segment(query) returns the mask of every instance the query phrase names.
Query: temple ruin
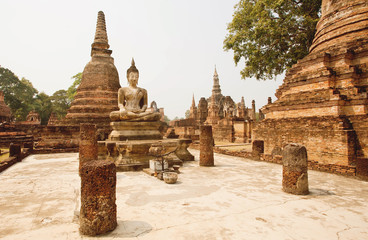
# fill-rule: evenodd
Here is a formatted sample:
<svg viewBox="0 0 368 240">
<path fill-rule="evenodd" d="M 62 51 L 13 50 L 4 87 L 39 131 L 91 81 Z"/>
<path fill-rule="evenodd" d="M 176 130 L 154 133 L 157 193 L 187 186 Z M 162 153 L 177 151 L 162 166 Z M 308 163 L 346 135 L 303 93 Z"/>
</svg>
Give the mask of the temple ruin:
<svg viewBox="0 0 368 240">
<path fill-rule="evenodd" d="M 221 88 L 219 82 L 219 77 L 216 68 L 214 69 L 212 95 L 207 99 L 203 97 L 200 99 L 198 104 L 196 107 L 194 96 L 193 96 L 188 119 L 172 121 L 170 124 L 175 130 L 175 135 L 182 138 L 191 138 L 194 140 L 199 140 L 199 126 L 204 124 L 212 126 L 214 139 L 217 141 L 246 143 L 251 141 L 251 134 L 252 128 L 256 121 L 255 100 L 252 101 L 252 108 L 246 108 L 244 97 L 241 98 L 241 102 L 236 104 L 230 96 L 224 96 L 221 92 Z"/>
<path fill-rule="evenodd" d="M 100 11 L 98 16 L 94 41 L 91 46 L 91 59 L 84 68 L 80 85 L 77 89 L 76 94 L 64 119 L 59 121 L 54 118 L 50 119 L 47 128 L 42 133 L 42 139 L 38 144 L 36 149 L 42 152 L 57 151 L 56 148 L 63 152 L 65 148 L 73 151 L 77 151 L 79 142 L 79 127 L 81 123 L 91 123 L 96 124 L 97 128 L 98 139 L 102 140 L 106 139 L 111 130 L 110 125 L 110 120 L 109 116 L 110 112 L 117 110 L 117 93 L 120 86 L 118 72 L 114 64 L 114 60 L 111 56 L 112 52 L 109 48 L 104 12 Z"/>
<path fill-rule="evenodd" d="M 368 2 L 364 0 L 322 0 L 322 16 L 317 25 L 317 30 L 309 55 L 297 62 L 292 68 L 287 71 L 283 84 L 279 87 L 276 93 L 277 100 L 265 106 L 261 109 L 266 118 L 257 125 L 253 132 L 253 140 L 259 140 L 264 141 L 264 158 L 269 160 L 275 157 L 275 153 L 289 143 L 298 143 L 303 145 L 308 149 L 309 167 L 324 171 L 335 172 L 347 175 L 367 175 L 368 155 L 368 117 L 368 102 L 367 98 L 368 78 Z"/>
<path fill-rule="evenodd" d="M 104 14 L 101 10 L 98 15 L 95 37 L 94 41 L 91 46 L 91 60 L 85 67 L 82 74 L 82 79 L 70 108 L 64 120 L 61 124 L 66 125 L 79 125 L 81 123 L 94 123 L 101 127 L 108 127 L 110 122 L 109 116 L 110 112 L 117 110 L 117 94 L 120 87 L 118 72 L 114 64 L 114 60 L 111 56 L 112 52 L 109 47 Z"/>
</svg>

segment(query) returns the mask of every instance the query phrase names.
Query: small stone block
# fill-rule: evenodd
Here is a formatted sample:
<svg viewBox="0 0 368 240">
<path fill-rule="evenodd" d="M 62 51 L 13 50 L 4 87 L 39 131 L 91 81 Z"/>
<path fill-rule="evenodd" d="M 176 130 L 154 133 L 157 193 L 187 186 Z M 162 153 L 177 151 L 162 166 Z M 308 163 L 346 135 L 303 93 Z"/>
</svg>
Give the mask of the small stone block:
<svg viewBox="0 0 368 240">
<path fill-rule="evenodd" d="M 150 160 L 149 163 L 150 169 L 154 171 L 162 171 L 162 164 L 160 160 Z M 167 169 L 168 169 L 168 162 L 166 161 L 164 161 L 164 170 Z"/>
<path fill-rule="evenodd" d="M 9 157 L 18 157 L 21 153 L 21 145 L 19 144 L 15 144 L 11 143 L 9 147 Z"/>
<path fill-rule="evenodd" d="M 282 185 L 285 192 L 297 195 L 305 195 L 309 194 L 308 179 L 308 175 L 307 171 L 308 169 L 308 165 L 307 152 L 305 147 L 297 144 L 288 144 L 283 151 L 283 176 Z"/>
</svg>

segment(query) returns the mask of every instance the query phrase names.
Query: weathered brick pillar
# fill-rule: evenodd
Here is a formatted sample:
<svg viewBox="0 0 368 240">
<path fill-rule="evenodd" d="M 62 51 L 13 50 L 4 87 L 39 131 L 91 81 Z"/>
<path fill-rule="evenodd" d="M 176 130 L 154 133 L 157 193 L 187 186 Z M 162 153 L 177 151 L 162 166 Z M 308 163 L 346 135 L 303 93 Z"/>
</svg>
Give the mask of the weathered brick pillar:
<svg viewBox="0 0 368 240">
<path fill-rule="evenodd" d="M 201 126 L 200 127 L 200 158 L 199 165 L 202 166 L 214 166 L 214 161 L 213 146 L 214 142 L 212 132 L 212 126 L 203 125 Z"/>
<path fill-rule="evenodd" d="M 366 158 L 358 158 L 356 162 L 356 175 L 360 178 L 368 181 L 368 159 Z"/>
<path fill-rule="evenodd" d="M 22 145 L 18 144 L 11 143 L 9 147 L 9 157 L 14 157 L 19 158 L 19 157 L 21 154 L 21 146 Z"/>
<path fill-rule="evenodd" d="M 306 195 L 309 193 L 308 180 L 308 172 L 307 174 L 308 166 L 307 151 L 305 147 L 297 144 L 289 144 L 284 147 L 283 154 L 282 153 L 283 159 L 283 181 L 282 179 L 283 191 L 289 193 L 299 195 Z"/>
<path fill-rule="evenodd" d="M 260 156 L 260 154 L 264 153 L 264 141 L 258 140 L 254 140 L 252 143 L 252 156 L 256 158 L 259 158 Z"/>
<path fill-rule="evenodd" d="M 83 164 L 89 161 L 98 159 L 98 149 L 96 131 L 96 126 L 93 124 L 82 123 L 81 125 L 80 123 L 80 134 L 79 155 L 79 170 L 81 170 Z"/>
<path fill-rule="evenodd" d="M 86 235 L 93 236 L 105 233 L 114 230 L 117 225 L 116 202 L 115 204 L 116 196 L 116 167 L 113 162 L 104 160 L 96 160 L 94 161 L 90 161 L 82 165 L 80 174 L 81 178 L 81 199 L 80 222 L 80 233 Z"/>
</svg>

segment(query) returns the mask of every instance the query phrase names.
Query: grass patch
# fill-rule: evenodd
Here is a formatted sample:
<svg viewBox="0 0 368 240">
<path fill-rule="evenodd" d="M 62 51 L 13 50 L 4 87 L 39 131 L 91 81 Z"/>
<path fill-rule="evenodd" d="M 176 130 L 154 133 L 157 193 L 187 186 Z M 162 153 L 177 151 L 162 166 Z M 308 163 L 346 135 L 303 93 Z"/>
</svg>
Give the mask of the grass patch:
<svg viewBox="0 0 368 240">
<path fill-rule="evenodd" d="M 1 162 L 9 157 L 9 153 L 5 154 L 0 155 L 0 162 Z M 10 149 L 5 149 L 1 148 L 1 152 L 7 151 Z"/>
<path fill-rule="evenodd" d="M 5 154 L 0 156 L 0 162 L 1 162 L 9 157 L 9 153 Z"/>
</svg>

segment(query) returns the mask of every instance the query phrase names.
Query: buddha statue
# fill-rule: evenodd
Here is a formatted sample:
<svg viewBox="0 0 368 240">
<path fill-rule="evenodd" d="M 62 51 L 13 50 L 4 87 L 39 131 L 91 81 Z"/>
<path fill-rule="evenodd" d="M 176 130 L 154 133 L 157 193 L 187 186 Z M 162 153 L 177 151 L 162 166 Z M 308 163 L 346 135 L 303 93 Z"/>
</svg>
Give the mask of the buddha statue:
<svg viewBox="0 0 368 240">
<path fill-rule="evenodd" d="M 154 112 L 147 111 L 147 106 L 148 98 L 146 90 L 137 86 L 139 77 L 139 72 L 135 65 L 134 59 L 132 59 L 131 66 L 127 71 L 128 87 L 123 87 L 118 90 L 118 103 L 119 111 L 115 111 L 110 113 L 110 119 L 113 121 L 157 121 L 161 119 L 161 114 L 157 111 L 157 107 L 154 103 Z"/>
</svg>

